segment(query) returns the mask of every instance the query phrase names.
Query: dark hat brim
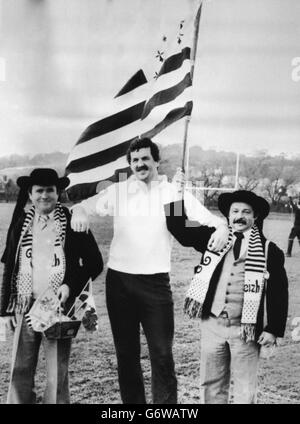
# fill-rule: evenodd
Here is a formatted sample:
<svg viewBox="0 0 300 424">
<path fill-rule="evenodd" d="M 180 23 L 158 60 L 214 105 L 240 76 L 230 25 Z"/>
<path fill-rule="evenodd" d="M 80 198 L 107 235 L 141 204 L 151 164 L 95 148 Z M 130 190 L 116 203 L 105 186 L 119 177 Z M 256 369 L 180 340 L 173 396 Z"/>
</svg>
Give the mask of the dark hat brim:
<svg viewBox="0 0 300 424">
<path fill-rule="evenodd" d="M 68 177 L 63 177 L 53 181 L 45 179 L 45 181 L 43 178 L 35 179 L 30 176 L 22 176 L 18 178 L 16 182 L 19 187 L 23 189 L 26 189 L 34 185 L 38 185 L 45 186 L 55 185 L 60 190 L 64 189 L 69 185 L 70 181 Z"/>
<path fill-rule="evenodd" d="M 249 191 L 243 190 L 239 190 L 231 193 L 223 193 L 219 195 L 218 201 L 218 205 L 219 209 L 225 217 L 228 217 L 230 208 L 232 204 L 236 202 L 240 202 L 248 204 L 253 208 L 255 215 L 262 220 L 268 216 L 270 209 L 269 203 L 265 199 L 260 196 L 258 196 L 254 193 Z"/>
</svg>

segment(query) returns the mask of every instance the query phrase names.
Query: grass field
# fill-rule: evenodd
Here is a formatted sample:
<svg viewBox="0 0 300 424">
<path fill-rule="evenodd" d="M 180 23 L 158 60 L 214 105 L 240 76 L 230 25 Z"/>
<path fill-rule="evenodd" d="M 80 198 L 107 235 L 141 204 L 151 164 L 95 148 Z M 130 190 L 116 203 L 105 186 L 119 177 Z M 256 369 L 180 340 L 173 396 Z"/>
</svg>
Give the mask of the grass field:
<svg viewBox="0 0 300 424">
<path fill-rule="evenodd" d="M 116 361 L 113 342 L 106 309 L 104 284 L 106 269 L 94 283 L 94 290 L 100 324 L 98 333 L 88 334 L 82 327 L 73 343 L 70 368 L 71 403 L 84 404 L 113 404 L 120 403 L 117 378 Z M 191 248 L 183 248 L 175 240 L 173 249 L 171 280 L 175 306 L 175 329 L 174 356 L 178 380 L 179 402 L 183 404 L 199 404 L 199 378 L 200 330 L 198 321 L 188 319 L 182 312 L 184 295 L 194 268 L 198 261 L 198 255 Z M 262 358 L 260 364 L 258 402 L 266 404 L 300 404 L 300 344 L 291 339 L 291 321 L 296 316 L 300 316 L 300 246 L 295 242 L 293 258 L 286 258 L 286 268 L 289 279 L 290 296 L 289 317 L 284 344 L 277 348 L 275 357 L 268 360 Z M 265 234 L 285 250 L 289 231 L 292 224 L 289 216 L 280 215 L 272 215 L 265 221 Z M 0 403 L 5 403 L 9 377 L 12 340 L 12 334 L 9 334 L 7 342 L 0 342 L 0 371 L 1 375 L 0 392 Z M 112 218 L 103 218 L 92 223 L 92 229 L 101 249 L 105 262 L 107 262 L 108 251 L 112 234 Z M 1 204 L 0 205 L 0 249 L 2 254 L 8 226 L 13 208 L 12 204 Z M 150 371 L 148 353 L 144 338 L 142 334 L 142 364 L 144 372 L 146 392 L 150 403 Z M 38 398 L 40 402 L 45 380 L 44 357 L 41 353 L 36 379 Z M 0 275 L 2 277 L 3 266 L 1 264 Z"/>
</svg>

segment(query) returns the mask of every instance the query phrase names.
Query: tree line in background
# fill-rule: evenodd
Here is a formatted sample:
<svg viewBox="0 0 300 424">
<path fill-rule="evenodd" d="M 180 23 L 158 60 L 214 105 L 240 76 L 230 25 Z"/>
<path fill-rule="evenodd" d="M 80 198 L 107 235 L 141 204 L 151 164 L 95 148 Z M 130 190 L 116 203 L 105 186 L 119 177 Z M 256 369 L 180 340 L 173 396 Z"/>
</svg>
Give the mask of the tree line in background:
<svg viewBox="0 0 300 424">
<path fill-rule="evenodd" d="M 279 212 L 288 212 L 288 195 L 297 199 L 300 191 L 300 157 L 287 158 L 284 153 L 277 156 L 270 156 L 263 149 L 250 156 L 240 154 L 239 165 L 239 189 L 251 190 L 264 197 L 270 202 L 271 210 Z M 211 190 L 202 191 L 205 205 L 209 207 L 215 207 L 219 193 L 218 188 L 230 188 L 234 189 L 237 157 L 235 152 L 218 152 L 214 150 L 204 150 L 198 146 L 191 146 L 189 156 L 189 174 L 188 178 L 192 186 L 211 188 Z M 16 199 L 18 191 L 16 180 L 19 175 L 28 175 L 33 168 L 46 166 L 56 169 L 59 175 L 63 175 L 68 154 L 60 152 L 45 154 L 38 154 L 32 157 L 20 155 L 14 155 L 0 158 L 0 189 L 1 199 L 5 201 L 12 201 Z M 175 144 L 161 148 L 161 157 L 160 172 L 167 175 L 170 180 L 181 165 L 182 145 Z"/>
<path fill-rule="evenodd" d="M 300 191 L 300 156 L 291 158 L 287 158 L 284 153 L 277 156 L 269 156 L 265 150 L 261 150 L 250 156 L 240 154 L 239 163 L 239 169 L 238 188 L 240 189 L 253 191 L 257 194 L 262 196 L 268 200 L 271 206 L 271 211 L 282 212 L 290 212 L 289 203 L 289 195 L 293 198 L 298 198 Z M 214 150 L 204 150 L 197 146 L 191 146 L 189 154 L 189 178 L 190 184 L 199 187 L 211 188 L 211 190 L 202 190 L 204 203 L 207 207 L 216 207 L 218 197 L 220 193 L 219 188 L 230 188 L 235 189 L 237 154 L 233 152 L 217 152 Z M 177 167 L 181 166 L 182 145 L 171 145 L 162 150 L 162 160 L 160 168 L 162 172 L 170 176 L 174 175 Z"/>
</svg>

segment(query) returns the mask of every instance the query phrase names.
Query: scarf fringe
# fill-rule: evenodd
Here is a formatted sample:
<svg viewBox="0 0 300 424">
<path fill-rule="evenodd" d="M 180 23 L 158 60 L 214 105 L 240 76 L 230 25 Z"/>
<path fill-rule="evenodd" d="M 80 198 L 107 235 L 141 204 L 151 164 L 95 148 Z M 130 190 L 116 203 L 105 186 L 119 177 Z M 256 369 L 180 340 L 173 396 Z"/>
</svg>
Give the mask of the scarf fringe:
<svg viewBox="0 0 300 424">
<path fill-rule="evenodd" d="M 8 313 L 12 313 L 14 312 L 17 298 L 17 295 L 15 294 L 11 294 L 9 301 L 8 308 L 7 306 L 6 312 Z"/>
<path fill-rule="evenodd" d="M 247 343 L 255 340 L 255 331 L 256 327 L 255 324 L 241 324 L 240 331 L 240 335 L 241 339 L 245 341 Z"/>
<path fill-rule="evenodd" d="M 29 310 L 32 305 L 32 295 L 24 295 L 12 294 L 10 297 L 9 303 L 6 311 L 9 313 L 13 313 L 14 312 L 18 314 L 23 314 L 29 311 Z"/>
<path fill-rule="evenodd" d="M 192 298 L 188 297 L 185 299 L 184 308 L 184 313 L 185 313 L 191 318 L 201 318 L 202 312 L 203 304 L 199 302 Z"/>
</svg>

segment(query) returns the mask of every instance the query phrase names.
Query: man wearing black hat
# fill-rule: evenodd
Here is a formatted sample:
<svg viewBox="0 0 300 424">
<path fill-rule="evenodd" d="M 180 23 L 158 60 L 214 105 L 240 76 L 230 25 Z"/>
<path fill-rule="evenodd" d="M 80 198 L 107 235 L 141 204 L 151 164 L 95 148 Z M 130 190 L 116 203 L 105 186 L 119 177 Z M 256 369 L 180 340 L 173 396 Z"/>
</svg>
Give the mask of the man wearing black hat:
<svg viewBox="0 0 300 424">
<path fill-rule="evenodd" d="M 47 368 L 47 380 L 43 403 L 70 403 L 68 379 L 68 366 L 71 344 L 71 339 L 48 340 L 42 332 L 34 331 L 28 324 L 25 318 L 35 299 L 50 286 L 56 294 L 67 311 L 90 278 L 94 280 L 103 269 L 102 257 L 92 233 L 75 233 L 70 226 L 70 212 L 58 202 L 59 192 L 70 183 L 67 177 L 59 178 L 55 170 L 46 168 L 39 168 L 32 171 L 31 175 L 18 178 L 17 183 L 21 189 L 8 232 L 5 251 L 1 260 L 5 263 L 3 278 L 0 288 L 0 318 L 14 328 L 14 335 L 12 359 L 12 368 L 7 403 L 12 404 L 24 404 L 35 403 L 34 378 L 40 345 L 44 346 Z M 29 196 L 33 206 L 26 213 L 24 209 Z"/>
<path fill-rule="evenodd" d="M 166 205 L 165 209 L 168 229 L 183 246 L 192 246 L 203 254 L 186 296 L 185 311 L 191 318 L 201 317 L 201 357 L 200 374 L 202 403 L 229 403 L 229 383 L 233 378 L 233 403 L 255 403 L 258 363 L 261 346 L 268 347 L 276 344 L 276 339 L 283 337 L 287 318 L 288 302 L 288 283 L 284 265 L 284 253 L 272 242 L 267 241 L 262 232 L 263 221 L 269 213 L 269 204 L 262 198 L 249 191 L 240 190 L 232 193 L 220 194 L 218 201 L 219 209 L 228 220 L 231 230 L 225 247 L 217 252 L 210 251 L 206 246 L 213 229 L 205 226 L 189 226 L 186 215 L 175 212 L 184 209 L 184 204 L 180 201 Z"/>
</svg>

